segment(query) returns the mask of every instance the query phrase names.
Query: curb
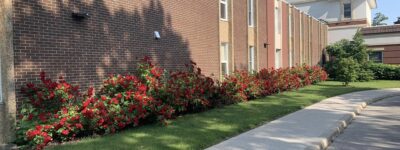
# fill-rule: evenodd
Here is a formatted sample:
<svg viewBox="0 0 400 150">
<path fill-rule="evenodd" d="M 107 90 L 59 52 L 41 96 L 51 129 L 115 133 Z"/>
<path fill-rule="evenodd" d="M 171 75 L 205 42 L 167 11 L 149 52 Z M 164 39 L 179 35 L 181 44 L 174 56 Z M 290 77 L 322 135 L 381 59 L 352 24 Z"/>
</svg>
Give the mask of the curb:
<svg viewBox="0 0 400 150">
<path fill-rule="evenodd" d="M 356 107 L 355 110 L 347 115 L 345 115 L 342 119 L 338 120 L 339 122 L 337 127 L 323 134 L 322 133 L 322 137 L 327 137 L 323 139 L 322 140 L 320 143 L 316 143 L 316 146 L 310 146 L 304 149 L 307 150 L 326 150 L 329 146 L 335 139 L 338 136 L 347 128 L 347 126 L 351 124 L 354 118 L 360 114 L 362 110 L 366 108 L 369 104 L 388 98 L 394 97 L 396 96 L 400 96 L 400 93 L 395 93 L 397 94 L 391 94 L 379 97 L 372 99 L 367 100 L 364 102 L 363 102 Z"/>
</svg>

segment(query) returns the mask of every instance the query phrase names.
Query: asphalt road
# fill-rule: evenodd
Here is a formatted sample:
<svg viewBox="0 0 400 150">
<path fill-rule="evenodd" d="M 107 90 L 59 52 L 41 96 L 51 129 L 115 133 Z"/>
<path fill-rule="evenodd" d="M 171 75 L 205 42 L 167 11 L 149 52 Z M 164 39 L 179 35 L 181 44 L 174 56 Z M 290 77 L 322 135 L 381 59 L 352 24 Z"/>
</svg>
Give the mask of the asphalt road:
<svg viewBox="0 0 400 150">
<path fill-rule="evenodd" d="M 343 132 L 343 133 L 336 138 L 328 149 L 329 150 L 400 150 L 400 96 L 396 97 L 388 98 L 372 104 L 362 111 L 360 115 L 356 117 L 353 121 Z"/>
</svg>

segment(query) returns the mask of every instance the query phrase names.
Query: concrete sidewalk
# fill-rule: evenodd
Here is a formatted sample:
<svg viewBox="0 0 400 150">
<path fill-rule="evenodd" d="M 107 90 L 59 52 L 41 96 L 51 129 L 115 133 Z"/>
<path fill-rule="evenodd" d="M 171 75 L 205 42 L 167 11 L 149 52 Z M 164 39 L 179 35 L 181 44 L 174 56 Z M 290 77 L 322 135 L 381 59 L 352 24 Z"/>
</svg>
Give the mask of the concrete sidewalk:
<svg viewBox="0 0 400 150">
<path fill-rule="evenodd" d="M 243 149 L 256 150 L 285 150 L 318 149 L 325 149 L 333 138 L 337 136 L 362 109 L 368 104 L 372 102 L 386 98 L 400 95 L 400 89 L 386 89 L 384 90 L 376 90 L 357 92 L 329 98 L 323 101 L 291 114 L 244 133 L 208 148 L 208 150 L 239 150 Z"/>
<path fill-rule="evenodd" d="M 387 98 L 377 102 L 370 105 L 360 113 L 360 115 L 355 117 L 351 124 L 346 128 L 342 134 L 335 138 L 333 143 L 329 146 L 328 150 L 391 150 L 400 149 L 400 114 L 399 116 L 400 108 L 400 96 L 395 97 Z"/>
</svg>

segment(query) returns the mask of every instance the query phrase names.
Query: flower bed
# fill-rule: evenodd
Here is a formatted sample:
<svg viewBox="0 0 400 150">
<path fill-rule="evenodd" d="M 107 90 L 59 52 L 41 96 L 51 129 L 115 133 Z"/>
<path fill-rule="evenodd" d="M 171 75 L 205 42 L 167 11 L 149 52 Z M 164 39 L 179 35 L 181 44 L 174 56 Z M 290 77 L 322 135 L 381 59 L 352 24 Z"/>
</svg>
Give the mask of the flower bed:
<svg viewBox="0 0 400 150">
<path fill-rule="evenodd" d="M 165 119 L 171 119 L 181 114 L 203 111 L 218 106 L 251 100 L 255 98 L 289 90 L 293 90 L 311 84 L 326 80 L 327 74 L 319 67 L 313 67 L 303 66 L 284 69 L 264 69 L 257 73 L 251 74 L 246 71 L 237 71 L 220 82 L 203 75 L 195 63 L 188 64 L 186 70 L 167 72 L 156 66 L 146 57 L 138 66 L 136 74 L 132 75 L 111 75 L 104 82 L 101 89 L 96 93 L 94 88 L 89 88 L 84 94 L 80 93 L 79 86 L 73 86 L 61 78 L 56 82 L 46 78 L 45 73 L 41 73 L 41 83 L 35 84 L 29 83 L 22 90 L 27 98 L 24 102 L 20 114 L 20 119 L 17 125 L 17 143 L 23 147 L 41 149 L 51 142 L 59 143 L 94 134 L 99 135 L 109 134 L 124 129 L 147 123 L 156 122 L 166 123 Z"/>
</svg>

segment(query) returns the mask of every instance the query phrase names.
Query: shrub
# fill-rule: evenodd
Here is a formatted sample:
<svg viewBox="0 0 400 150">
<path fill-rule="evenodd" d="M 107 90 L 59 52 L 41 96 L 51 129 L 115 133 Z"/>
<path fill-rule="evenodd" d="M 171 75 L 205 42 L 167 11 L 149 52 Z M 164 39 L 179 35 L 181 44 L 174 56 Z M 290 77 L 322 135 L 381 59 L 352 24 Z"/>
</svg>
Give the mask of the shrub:
<svg viewBox="0 0 400 150">
<path fill-rule="evenodd" d="M 360 81 L 368 81 L 373 79 L 373 74 L 366 68 L 362 66 L 367 66 L 368 60 L 368 50 L 365 44 L 360 32 L 357 32 L 352 41 L 346 40 L 342 40 L 333 44 L 328 46 L 327 49 L 328 54 L 332 57 L 331 61 L 326 64 L 325 67 L 329 74 L 331 78 L 335 80 L 344 82 L 344 85 L 348 85 L 349 82 Z M 350 65 L 352 66 L 345 66 Z"/>
<path fill-rule="evenodd" d="M 248 71 L 236 71 L 231 75 L 226 77 L 220 86 L 220 90 L 222 97 L 221 97 L 223 101 L 227 104 L 241 102 L 258 97 L 261 93 L 260 84 L 259 80 L 257 80 L 255 75 L 253 74 L 248 73 Z"/>
<path fill-rule="evenodd" d="M 298 75 L 297 73 L 291 72 L 293 70 L 288 68 L 286 69 L 280 69 L 276 70 L 273 68 L 269 69 L 262 69 L 258 74 L 257 78 L 261 81 L 262 85 L 262 95 L 267 96 L 265 95 L 270 95 L 274 93 L 277 93 L 282 92 L 287 90 L 296 89 L 302 86 L 301 84 L 301 80 Z"/>
<path fill-rule="evenodd" d="M 186 70 L 180 71 L 171 72 L 166 87 L 166 92 L 169 93 L 166 98 L 170 105 L 179 113 L 186 112 L 190 112 L 203 110 L 210 106 L 211 99 L 214 95 L 216 88 L 212 79 L 203 75 L 200 68 L 199 69 L 193 61 L 190 65 L 186 65 Z"/>
<path fill-rule="evenodd" d="M 257 79 L 260 80 L 261 84 L 262 84 L 261 89 L 261 94 L 265 96 L 268 95 L 270 95 L 276 93 L 280 91 L 278 87 L 279 87 L 278 79 L 279 81 L 279 76 L 277 72 L 274 68 L 269 68 L 271 69 L 264 69 L 260 70 L 258 74 L 257 75 Z"/>
<path fill-rule="evenodd" d="M 363 82 L 373 80 L 375 79 L 373 71 L 368 68 L 368 65 L 363 65 L 365 66 L 360 66 L 360 71 L 359 69 L 357 81 L 359 81 Z"/>
<path fill-rule="evenodd" d="M 337 80 L 341 81 L 345 85 L 347 86 L 350 82 L 353 82 L 357 80 L 358 78 L 358 73 L 360 69 L 359 65 L 352 59 L 344 58 L 338 60 L 338 66 L 337 70 L 336 70 L 338 74 L 337 76 Z"/>
<path fill-rule="evenodd" d="M 50 79 L 47 79 L 45 74 L 43 71 L 40 75 L 40 84 L 29 83 L 21 89 L 26 98 L 23 102 L 23 104 L 19 114 L 20 119 L 17 125 L 17 138 L 16 143 L 19 144 L 23 143 L 29 146 L 34 146 L 38 149 L 42 148 L 50 142 L 55 141 L 60 142 L 73 139 L 80 130 L 82 130 L 79 120 L 79 112 L 78 114 L 76 105 L 79 101 L 80 93 L 78 92 L 79 88 L 78 86 L 73 86 L 60 77 L 59 81 L 55 82 Z"/>
<path fill-rule="evenodd" d="M 127 125 L 133 124 L 135 126 L 139 125 L 140 121 L 141 120 L 145 119 L 150 122 L 158 120 L 164 123 L 165 119 L 171 118 L 171 117 L 174 112 L 173 108 L 163 99 L 166 92 L 163 88 L 163 84 L 161 80 L 162 76 L 162 69 L 158 68 L 151 62 L 149 57 L 145 57 L 138 66 L 137 73 L 138 77 L 133 75 L 113 75 L 104 81 L 103 89 L 101 89 L 99 98 L 106 102 L 105 106 L 112 107 L 110 108 L 104 107 L 105 111 L 113 111 L 109 113 L 110 117 L 103 121 L 108 121 L 105 127 L 111 128 L 105 131 L 113 132 L 117 129 L 123 129 Z M 116 121 L 120 123 L 116 126 L 109 126 L 116 122 Z"/>
<path fill-rule="evenodd" d="M 387 64 L 373 63 L 369 63 L 367 66 L 368 69 L 371 70 L 375 78 L 375 79 L 386 80 L 400 80 L 400 66 Z"/>
<path fill-rule="evenodd" d="M 175 71 L 168 73 L 152 63 L 149 57 L 145 57 L 138 65 L 136 75 L 111 75 L 105 79 L 100 90 L 96 93 L 94 88 L 90 88 L 83 94 L 79 93 L 79 87 L 68 83 L 61 78 L 56 82 L 46 78 L 45 73 L 40 73 L 41 82 L 37 84 L 29 83 L 22 90 L 26 98 L 20 112 L 20 119 L 17 124 L 17 139 L 16 143 L 24 148 L 30 148 L 43 149 L 49 142 L 63 142 L 90 135 L 96 134 L 100 135 L 113 133 L 119 130 L 147 123 L 158 122 L 166 124 L 166 120 L 185 113 L 202 111 L 217 106 L 246 101 L 262 96 L 294 89 L 311 84 L 326 80 L 326 73 L 319 67 L 311 67 L 305 66 L 282 69 L 264 69 L 257 73 L 252 74 L 245 71 L 236 71 L 221 82 L 215 83 L 213 79 L 203 75 L 200 68 L 194 63 L 189 64 L 185 70 Z"/>
<path fill-rule="evenodd" d="M 263 96 L 271 95 L 272 94 L 290 90 L 297 89 L 304 86 L 327 80 L 327 75 L 325 71 L 320 67 L 316 66 L 314 67 L 310 67 L 305 65 L 301 66 L 283 69 L 279 69 L 277 70 L 273 68 L 267 69 L 263 69 L 257 74 L 257 78 L 261 83 L 261 92 Z"/>
</svg>

